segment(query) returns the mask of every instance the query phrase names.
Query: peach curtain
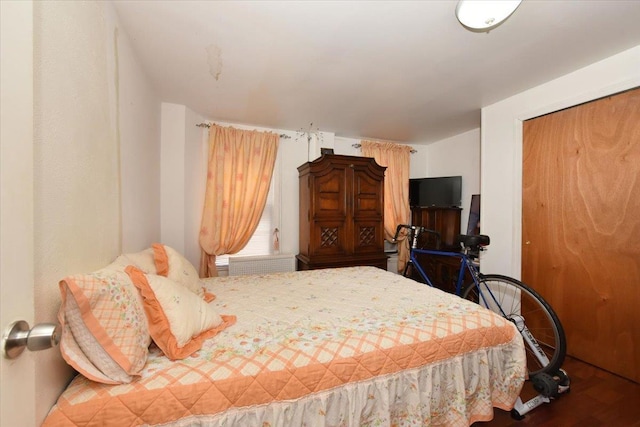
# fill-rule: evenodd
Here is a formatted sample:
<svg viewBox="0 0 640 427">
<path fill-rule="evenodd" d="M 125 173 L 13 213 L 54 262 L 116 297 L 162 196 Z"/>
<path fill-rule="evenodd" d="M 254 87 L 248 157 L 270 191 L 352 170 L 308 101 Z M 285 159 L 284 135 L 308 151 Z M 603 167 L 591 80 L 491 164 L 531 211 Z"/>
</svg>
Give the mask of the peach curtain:
<svg viewBox="0 0 640 427">
<path fill-rule="evenodd" d="M 215 261 L 217 255 L 236 253 L 245 246 L 253 234 L 260 220 L 266 202 L 276 158 L 279 141 L 279 135 L 270 132 L 248 131 L 212 125 L 210 129 L 208 167 L 205 198 L 199 239 L 201 250 L 200 277 L 218 276 Z"/>
<path fill-rule="evenodd" d="M 409 199 L 408 195 L 409 187 L 409 175 L 411 147 L 404 145 L 386 142 L 379 142 L 363 140 L 361 146 L 363 156 L 374 158 L 379 165 L 387 167 L 385 174 L 384 195 L 385 200 L 384 217 L 385 239 L 391 241 L 395 233 L 398 224 L 408 224 L 410 219 Z M 409 257 L 409 248 L 405 233 L 398 237 L 398 271 L 402 272 Z"/>
</svg>

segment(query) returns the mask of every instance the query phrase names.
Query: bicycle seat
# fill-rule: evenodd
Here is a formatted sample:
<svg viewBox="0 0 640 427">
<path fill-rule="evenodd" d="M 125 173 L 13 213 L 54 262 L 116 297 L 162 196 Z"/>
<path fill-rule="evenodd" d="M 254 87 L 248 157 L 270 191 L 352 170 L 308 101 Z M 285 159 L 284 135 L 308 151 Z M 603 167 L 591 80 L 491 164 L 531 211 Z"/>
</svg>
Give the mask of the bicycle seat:
<svg viewBox="0 0 640 427">
<path fill-rule="evenodd" d="M 477 251 L 480 246 L 485 246 L 489 245 L 490 241 L 489 236 L 485 235 L 459 235 L 457 240 L 460 244 L 461 242 L 465 248 L 469 248 L 473 251 Z"/>
</svg>

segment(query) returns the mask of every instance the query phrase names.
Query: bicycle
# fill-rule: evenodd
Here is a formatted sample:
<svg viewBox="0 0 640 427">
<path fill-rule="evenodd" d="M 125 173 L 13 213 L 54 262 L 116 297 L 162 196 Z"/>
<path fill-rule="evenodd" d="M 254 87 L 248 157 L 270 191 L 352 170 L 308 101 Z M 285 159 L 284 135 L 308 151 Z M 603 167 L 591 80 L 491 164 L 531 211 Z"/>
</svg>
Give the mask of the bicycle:
<svg viewBox="0 0 640 427">
<path fill-rule="evenodd" d="M 566 337 L 560 320 L 550 305 L 535 290 L 518 280 L 507 276 L 481 273 L 477 261 L 479 254 L 491 243 L 488 235 L 459 235 L 457 241 L 461 246 L 461 251 L 440 250 L 440 233 L 420 226 L 400 224 L 395 231 L 394 242 L 403 228 L 408 230 L 407 238 L 410 245 L 410 256 L 403 272 L 403 276 L 415 278 L 414 270 L 423 282 L 433 287 L 433 283 L 418 260 L 418 255 L 460 257 L 460 267 L 455 287 L 455 295 L 474 302 L 497 313 L 515 324 L 525 343 L 528 373 L 535 389 L 540 395 L 525 403 L 519 398 L 511 414 L 515 419 L 522 419 L 525 413 L 569 390 L 570 381 L 565 371 L 561 369 L 566 353 Z M 427 233 L 427 241 L 436 248 L 427 249 L 418 247 L 419 238 L 423 233 Z M 467 285 L 464 280 L 467 272 L 472 279 Z"/>
</svg>

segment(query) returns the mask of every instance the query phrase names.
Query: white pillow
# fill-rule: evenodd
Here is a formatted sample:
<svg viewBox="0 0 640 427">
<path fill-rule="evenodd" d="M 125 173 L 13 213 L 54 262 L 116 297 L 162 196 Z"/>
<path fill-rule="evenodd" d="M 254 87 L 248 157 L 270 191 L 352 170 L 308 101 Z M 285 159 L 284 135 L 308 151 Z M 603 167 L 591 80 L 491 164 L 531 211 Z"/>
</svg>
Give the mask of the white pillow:
<svg viewBox="0 0 640 427">
<path fill-rule="evenodd" d="M 204 340 L 214 336 L 229 326 L 235 323 L 235 316 L 221 316 L 203 299 L 186 288 L 165 277 L 151 274 L 145 274 L 134 266 L 128 266 L 126 271 L 143 298 L 144 308 L 149 326 L 149 333 L 154 341 L 167 357 L 173 360 L 186 358 L 201 348 Z"/>
<path fill-rule="evenodd" d="M 197 271 L 193 265 L 177 251 L 170 247 L 162 244 L 154 243 L 152 247 L 154 258 L 156 274 L 166 277 L 180 284 L 201 297 L 205 296 L 202 282 L 201 282 Z"/>
<path fill-rule="evenodd" d="M 123 272 L 125 268 L 130 265 L 134 265 L 145 273 L 156 273 L 156 268 L 153 248 L 149 248 L 142 251 L 134 253 L 123 254 L 117 257 L 115 261 L 107 268 L 115 269 Z"/>
</svg>

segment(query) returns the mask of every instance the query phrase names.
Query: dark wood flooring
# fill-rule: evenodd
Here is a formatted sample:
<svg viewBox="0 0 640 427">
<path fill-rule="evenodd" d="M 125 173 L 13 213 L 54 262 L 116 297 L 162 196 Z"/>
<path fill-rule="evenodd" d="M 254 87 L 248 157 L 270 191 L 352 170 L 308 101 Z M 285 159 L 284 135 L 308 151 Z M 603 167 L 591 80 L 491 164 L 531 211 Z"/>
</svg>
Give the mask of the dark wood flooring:
<svg viewBox="0 0 640 427">
<path fill-rule="evenodd" d="M 517 427 L 563 427 L 567 426 L 592 427 L 598 426 L 619 427 L 640 426 L 640 384 L 625 379 L 575 359 L 568 357 L 562 366 L 572 381 L 570 391 L 547 404 L 542 405 L 528 413 L 523 420 L 519 421 L 513 419 L 507 411 L 495 410 L 493 421 L 482 423 L 474 423 L 472 427 L 504 427 L 508 426 Z M 528 381 L 523 390 L 523 396 L 534 397 L 535 392 Z"/>
</svg>

